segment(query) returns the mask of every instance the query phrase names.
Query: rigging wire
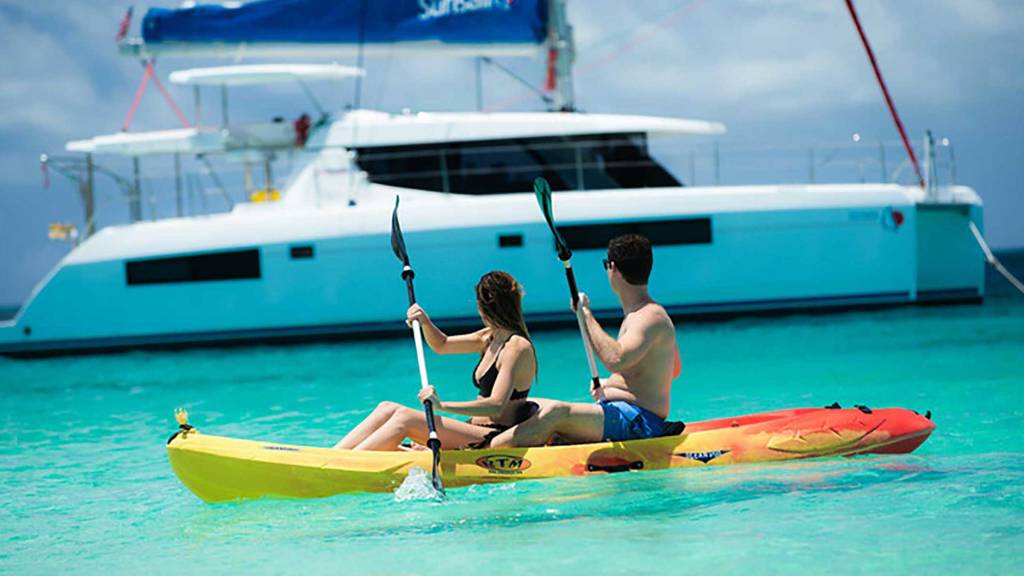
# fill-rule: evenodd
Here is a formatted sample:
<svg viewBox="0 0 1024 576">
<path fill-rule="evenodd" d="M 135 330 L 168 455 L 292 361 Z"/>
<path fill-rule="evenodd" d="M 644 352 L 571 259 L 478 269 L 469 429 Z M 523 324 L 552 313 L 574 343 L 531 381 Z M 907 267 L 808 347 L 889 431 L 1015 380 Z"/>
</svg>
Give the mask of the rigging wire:
<svg viewBox="0 0 1024 576">
<path fill-rule="evenodd" d="M 191 125 L 170 94 L 160 81 L 155 70 L 155 59 L 150 59 L 141 61 L 144 67 L 144 73 L 122 125 L 122 132 L 127 132 L 138 109 L 148 84 L 152 80 L 157 87 L 167 104 L 185 128 L 191 127 Z"/>
<path fill-rule="evenodd" d="M 367 0 L 361 0 L 357 58 L 357 67 L 362 71 L 364 64 L 365 25 L 367 6 Z M 357 110 L 360 109 L 362 92 L 362 75 L 356 77 L 355 82 L 353 102 L 353 109 Z"/>
<path fill-rule="evenodd" d="M 509 68 L 494 60 L 490 57 L 485 56 L 481 58 L 484 62 L 497 68 L 516 81 L 525 87 L 525 89 L 531 92 L 537 96 L 543 101 L 548 104 L 552 103 L 552 98 L 540 89 L 536 87 L 523 77 L 514 72 Z"/>
<path fill-rule="evenodd" d="M 926 187 L 925 180 L 922 174 L 917 158 L 909 141 L 903 124 L 892 99 L 871 46 L 860 22 L 853 0 L 844 0 L 863 45 L 896 127 L 902 140 L 915 172 L 918 178 L 919 184 L 922 188 Z"/>
<path fill-rule="evenodd" d="M 626 29 L 604 37 L 589 46 L 605 45 L 611 40 L 620 38 L 628 35 L 625 41 L 611 48 L 603 57 L 577 68 L 576 75 L 585 74 L 614 60 L 654 37 L 659 33 L 676 24 L 682 17 L 691 13 L 697 8 L 705 3 L 705 0 L 691 0 L 690 2 L 676 6 L 659 16 L 657 20 L 645 22 L 635 27 Z M 484 109 L 491 112 L 504 109 L 529 99 L 540 90 L 526 82 L 530 91 L 525 90 L 510 96 Z M 642 34 L 650 28 L 655 28 L 652 33 Z M 549 98 L 545 98 L 544 102 L 549 103 Z"/>
<path fill-rule="evenodd" d="M 694 0 L 676 7 L 663 16 L 657 21 L 643 24 L 633 29 L 633 34 L 621 44 L 613 48 L 602 58 L 588 62 L 586 65 L 579 67 L 577 74 L 584 74 L 594 69 L 599 68 L 633 50 L 638 46 L 650 40 L 662 32 L 673 26 L 677 21 L 690 14 L 706 2 L 704 0 Z M 646 32 L 646 28 L 654 28 L 650 34 L 640 34 Z"/>
</svg>

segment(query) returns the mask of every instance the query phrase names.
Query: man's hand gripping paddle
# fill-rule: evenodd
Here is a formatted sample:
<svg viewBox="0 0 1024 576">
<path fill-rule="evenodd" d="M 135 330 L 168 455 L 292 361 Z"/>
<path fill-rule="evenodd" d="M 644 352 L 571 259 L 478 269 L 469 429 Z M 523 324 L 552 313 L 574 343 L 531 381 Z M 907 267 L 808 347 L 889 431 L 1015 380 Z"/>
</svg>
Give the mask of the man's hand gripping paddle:
<svg viewBox="0 0 1024 576">
<path fill-rule="evenodd" d="M 591 343 L 588 333 L 582 309 L 579 305 L 579 293 L 571 263 L 572 253 L 554 223 L 551 198 L 551 189 L 549 183 L 542 177 L 537 177 L 534 182 L 534 190 L 538 203 L 546 221 L 555 239 L 557 254 L 565 269 L 566 278 L 586 354 L 592 382 L 592 389 L 597 389 L 600 384 Z"/>
<path fill-rule="evenodd" d="M 398 211 L 399 199 L 396 195 L 395 207 L 392 215 L 391 236 L 391 245 L 394 252 L 403 265 L 401 276 L 406 283 L 409 305 L 411 306 L 416 303 L 413 281 L 415 274 L 410 264 L 398 218 Z M 445 493 L 440 476 L 440 456 L 441 444 L 436 431 L 432 402 L 426 399 L 423 403 L 429 435 L 427 445 L 433 454 L 432 477 L 433 486 L 442 497 Z M 419 321 L 414 320 L 411 327 L 413 333 L 419 369 L 421 387 L 425 388 L 429 385 L 427 376 L 423 345 L 423 338 Z"/>
</svg>

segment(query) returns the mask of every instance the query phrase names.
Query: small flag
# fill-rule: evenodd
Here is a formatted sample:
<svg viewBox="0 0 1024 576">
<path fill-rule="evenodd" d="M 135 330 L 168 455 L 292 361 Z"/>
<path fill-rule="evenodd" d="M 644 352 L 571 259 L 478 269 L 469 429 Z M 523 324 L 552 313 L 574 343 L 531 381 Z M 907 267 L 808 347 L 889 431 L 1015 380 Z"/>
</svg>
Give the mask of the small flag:
<svg viewBox="0 0 1024 576">
<path fill-rule="evenodd" d="M 130 6 L 121 20 L 115 40 L 118 43 L 125 39 L 128 33 L 133 14 L 133 6 Z"/>
</svg>

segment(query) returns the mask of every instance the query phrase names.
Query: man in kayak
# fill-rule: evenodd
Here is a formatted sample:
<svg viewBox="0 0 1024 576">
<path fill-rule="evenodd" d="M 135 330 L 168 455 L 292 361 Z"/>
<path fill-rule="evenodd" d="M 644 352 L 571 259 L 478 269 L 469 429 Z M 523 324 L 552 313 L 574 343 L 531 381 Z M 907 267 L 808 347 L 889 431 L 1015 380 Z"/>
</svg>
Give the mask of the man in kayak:
<svg viewBox="0 0 1024 576">
<path fill-rule="evenodd" d="M 665 309 L 653 300 L 648 291 L 648 280 L 653 264 L 653 255 L 648 238 L 630 234 L 610 240 L 604 265 L 613 292 L 617 295 L 625 315 L 617 339 L 606 333 L 591 311 L 587 296 L 580 293 L 580 304 L 587 331 L 597 358 L 613 374 L 591 391 L 595 404 L 545 401 L 539 412 L 528 420 L 496 436 L 490 444 L 494 447 L 536 446 L 547 444 L 555 435 L 574 443 L 632 440 L 662 436 L 669 410 L 672 379 L 679 375 L 680 364 L 673 323 Z"/>
</svg>

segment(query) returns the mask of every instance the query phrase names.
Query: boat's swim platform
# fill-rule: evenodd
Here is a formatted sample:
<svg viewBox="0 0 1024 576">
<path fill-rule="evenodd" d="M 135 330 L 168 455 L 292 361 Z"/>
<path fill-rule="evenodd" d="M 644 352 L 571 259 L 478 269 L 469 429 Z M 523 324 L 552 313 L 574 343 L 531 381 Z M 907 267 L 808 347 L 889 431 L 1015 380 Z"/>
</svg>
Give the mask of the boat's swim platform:
<svg viewBox="0 0 1024 576">
<path fill-rule="evenodd" d="M 936 427 L 930 418 L 902 408 L 871 409 L 864 407 L 843 409 L 835 407 L 790 409 L 690 423 L 681 434 L 645 440 L 508 449 L 443 450 L 440 470 L 445 487 L 579 475 L 781 461 L 817 457 L 910 453 L 923 443 Z M 166 444 L 170 463 L 181 482 L 202 500 L 216 502 L 267 497 L 288 498 L 320 498 L 342 493 L 395 491 L 413 468 L 431 469 L 430 451 L 372 452 L 282 444 L 202 434 L 187 425 Z"/>
</svg>

